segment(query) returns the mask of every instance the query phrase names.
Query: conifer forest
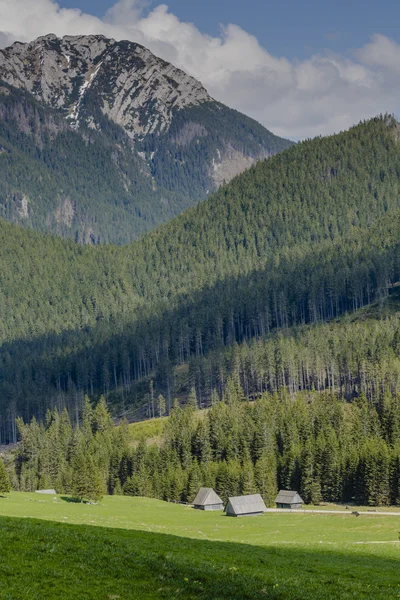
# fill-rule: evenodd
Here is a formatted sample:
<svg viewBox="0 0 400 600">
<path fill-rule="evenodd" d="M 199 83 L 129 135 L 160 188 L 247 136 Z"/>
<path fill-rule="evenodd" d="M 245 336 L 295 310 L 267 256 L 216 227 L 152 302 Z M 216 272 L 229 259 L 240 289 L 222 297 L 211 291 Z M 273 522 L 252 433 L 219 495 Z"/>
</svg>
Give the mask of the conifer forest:
<svg viewBox="0 0 400 600">
<path fill-rule="evenodd" d="M 223 398 L 213 394 L 210 408 L 204 413 L 197 411 L 196 393 L 193 387 L 183 409 L 176 403 L 167 421 L 160 443 L 147 444 L 144 439 L 133 445 L 126 420 L 115 428 L 103 396 L 93 410 L 88 398 L 84 400 L 81 427 L 72 425 L 67 412 L 49 411 L 43 424 L 39 424 L 34 417 L 29 425 L 18 420 L 20 439 L 13 470 L 9 467 L 13 489 L 24 491 L 53 488 L 60 494 L 67 494 L 77 499 L 99 500 L 106 493 L 148 497 L 177 502 L 192 502 L 201 486 L 213 487 L 225 502 L 231 496 L 261 493 L 268 506 L 273 506 L 278 488 L 299 489 L 305 502 L 315 504 L 326 502 L 354 502 L 360 505 L 381 506 L 400 503 L 400 395 L 385 394 L 373 409 L 363 393 L 350 404 L 339 400 L 333 393 L 302 392 L 294 398 L 285 390 L 271 394 L 265 393 L 254 402 L 249 404 L 237 378 L 230 378 L 227 383 Z M 156 400 L 157 409 L 161 411 L 165 400 L 161 396 Z"/>
<path fill-rule="evenodd" d="M 214 487 L 222 497 L 259 491 L 270 505 L 278 488 L 299 489 L 307 502 L 338 501 L 380 505 L 399 503 L 400 335 L 398 283 L 400 279 L 400 158 L 397 122 L 391 116 L 381 116 L 335 136 L 302 142 L 254 166 L 195 207 L 129 245 L 90 247 L 0 222 L 0 266 L 1 352 L 0 357 L 1 443 L 20 441 L 14 465 L 6 465 L 13 488 L 27 491 L 46 486 L 80 497 L 101 495 L 119 493 L 191 502 L 199 485 Z M 130 444 L 126 421 L 169 416 L 162 438 L 157 444 Z"/>
</svg>

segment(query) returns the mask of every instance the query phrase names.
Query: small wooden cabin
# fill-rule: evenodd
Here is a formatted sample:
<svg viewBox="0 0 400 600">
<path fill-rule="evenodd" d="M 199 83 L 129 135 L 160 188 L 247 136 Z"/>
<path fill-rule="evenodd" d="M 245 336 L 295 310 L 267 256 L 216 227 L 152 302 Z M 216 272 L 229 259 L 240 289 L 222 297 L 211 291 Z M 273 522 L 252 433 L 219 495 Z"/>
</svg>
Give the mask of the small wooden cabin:
<svg viewBox="0 0 400 600">
<path fill-rule="evenodd" d="M 193 503 L 195 509 L 206 510 L 206 511 L 223 510 L 224 505 L 221 499 L 212 488 L 207 488 L 201 487 Z"/>
<path fill-rule="evenodd" d="M 303 501 L 299 494 L 295 491 L 281 490 L 275 500 L 276 508 L 285 509 L 289 509 L 293 510 L 298 509 L 302 509 Z"/>
<path fill-rule="evenodd" d="M 233 516 L 237 517 L 246 516 L 256 516 L 264 514 L 266 507 L 264 502 L 260 494 L 255 494 L 253 495 L 249 495 L 229 498 L 225 510 L 227 516 Z"/>
</svg>

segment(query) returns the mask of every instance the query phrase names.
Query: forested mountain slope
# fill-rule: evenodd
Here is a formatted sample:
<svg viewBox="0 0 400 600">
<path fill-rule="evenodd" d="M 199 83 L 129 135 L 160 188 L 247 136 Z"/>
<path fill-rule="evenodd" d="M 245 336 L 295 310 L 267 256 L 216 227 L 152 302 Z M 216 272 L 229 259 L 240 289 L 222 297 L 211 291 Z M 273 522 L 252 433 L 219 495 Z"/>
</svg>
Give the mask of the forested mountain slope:
<svg viewBox="0 0 400 600">
<path fill-rule="evenodd" d="M 126 243 L 183 211 L 258 160 L 287 148 L 292 142 L 278 138 L 255 121 L 214 101 L 199 82 L 153 55 L 140 45 L 107 39 L 102 36 L 68 36 L 62 39 L 50 34 L 29 44 L 16 43 L 0 52 L 0 141 L 0 215 L 7 219 L 35 229 L 90 243 Z"/>
<path fill-rule="evenodd" d="M 206 402 L 213 387 L 222 392 L 229 372 L 238 372 L 248 395 L 287 384 L 292 390 L 319 387 L 342 388 L 346 398 L 360 391 L 363 369 L 359 369 L 360 380 L 348 376 L 342 383 L 335 370 L 343 355 L 333 353 L 332 363 L 317 364 L 318 351 L 309 363 L 289 359 L 272 336 L 274 329 L 323 322 L 387 296 L 389 289 L 400 277 L 400 216 L 398 124 L 391 118 L 378 118 L 337 136 L 304 142 L 250 169 L 209 199 L 128 247 L 87 248 L 31 233 L 2 222 L 0 230 L 0 312 L 4 317 L 1 323 L 1 395 L 6 433 L 15 414 L 43 416 L 47 406 L 53 403 L 79 409 L 84 392 L 94 395 L 103 392 L 121 409 L 140 399 L 153 379 L 153 396 L 163 393 L 169 401 L 195 384 L 199 402 Z M 235 343 L 248 345 L 253 339 L 266 341 L 255 362 L 247 356 L 244 367 Z M 308 334 L 288 334 L 287 344 L 300 356 Z M 397 354 L 396 343 L 387 332 L 382 334 L 383 346 Z M 378 342 L 371 341 L 371 349 L 362 353 L 367 364 Z M 334 337 L 328 347 L 335 349 Z M 346 339 L 347 328 L 340 335 Z"/>
<path fill-rule="evenodd" d="M 95 244 L 109 241 L 128 242 L 172 217 L 192 204 L 189 197 L 154 186 L 150 171 L 133 149 L 122 130 L 104 118 L 104 124 L 107 128 L 107 135 L 83 127 L 79 132 L 72 129 L 60 114 L 42 106 L 29 94 L 4 84 L 0 85 L 0 215 L 5 219 L 44 232 L 51 232 L 60 236 L 71 238 L 77 242 Z"/>
</svg>

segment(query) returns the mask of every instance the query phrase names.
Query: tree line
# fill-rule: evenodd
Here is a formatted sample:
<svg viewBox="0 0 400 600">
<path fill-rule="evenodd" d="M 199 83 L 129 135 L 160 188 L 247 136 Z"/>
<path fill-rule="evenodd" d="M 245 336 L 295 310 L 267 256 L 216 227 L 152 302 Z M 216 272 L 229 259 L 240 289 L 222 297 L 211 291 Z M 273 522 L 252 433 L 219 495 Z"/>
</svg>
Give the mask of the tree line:
<svg viewBox="0 0 400 600">
<path fill-rule="evenodd" d="M 170 501 L 192 502 L 200 486 L 212 486 L 225 501 L 230 496 L 260 492 L 268 506 L 273 505 L 278 488 L 298 490 L 306 503 L 335 502 L 353 502 L 363 505 L 400 504 L 400 395 L 382 393 L 373 404 L 363 394 L 349 404 L 330 392 L 305 392 L 292 395 L 285 388 L 273 394 L 264 393 L 252 403 L 248 402 L 237 378 L 232 376 L 227 383 L 223 397 L 214 391 L 210 408 L 205 411 L 198 411 L 196 393 L 192 390 L 184 407 L 175 404 L 165 425 L 162 437 L 158 444 L 145 440 L 133 442 L 126 421 L 115 428 L 103 397 L 94 408 L 86 397 L 80 424 L 73 427 L 67 412 L 49 411 L 45 422 L 39 424 L 34 417 L 29 424 L 18 421 L 20 439 L 13 462 L 8 467 L 13 488 L 28 492 L 40 488 L 55 488 L 58 493 L 68 494 L 78 499 L 97 500 L 104 494 L 122 494 L 152 497 Z"/>
</svg>

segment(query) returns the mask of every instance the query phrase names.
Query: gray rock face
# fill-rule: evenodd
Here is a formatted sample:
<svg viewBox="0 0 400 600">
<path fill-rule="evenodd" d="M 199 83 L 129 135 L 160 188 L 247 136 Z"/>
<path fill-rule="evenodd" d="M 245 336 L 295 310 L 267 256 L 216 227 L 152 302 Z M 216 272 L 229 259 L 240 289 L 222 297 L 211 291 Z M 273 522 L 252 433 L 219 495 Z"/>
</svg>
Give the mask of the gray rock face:
<svg viewBox="0 0 400 600">
<path fill-rule="evenodd" d="M 88 104 L 100 109 L 103 114 L 122 127 L 132 139 L 142 139 L 148 134 L 166 132 L 171 124 L 174 110 L 197 105 L 212 100 L 202 85 L 187 74 L 155 56 L 143 46 L 130 42 L 120 42 L 100 36 L 66 36 L 61 39 L 51 34 L 27 44 L 16 42 L 10 47 L 0 51 L 0 79 L 18 88 L 26 89 L 40 101 L 52 107 L 63 111 L 73 127 L 78 127 L 83 121 L 93 129 L 99 126 L 93 113 L 88 110 Z"/>
</svg>

